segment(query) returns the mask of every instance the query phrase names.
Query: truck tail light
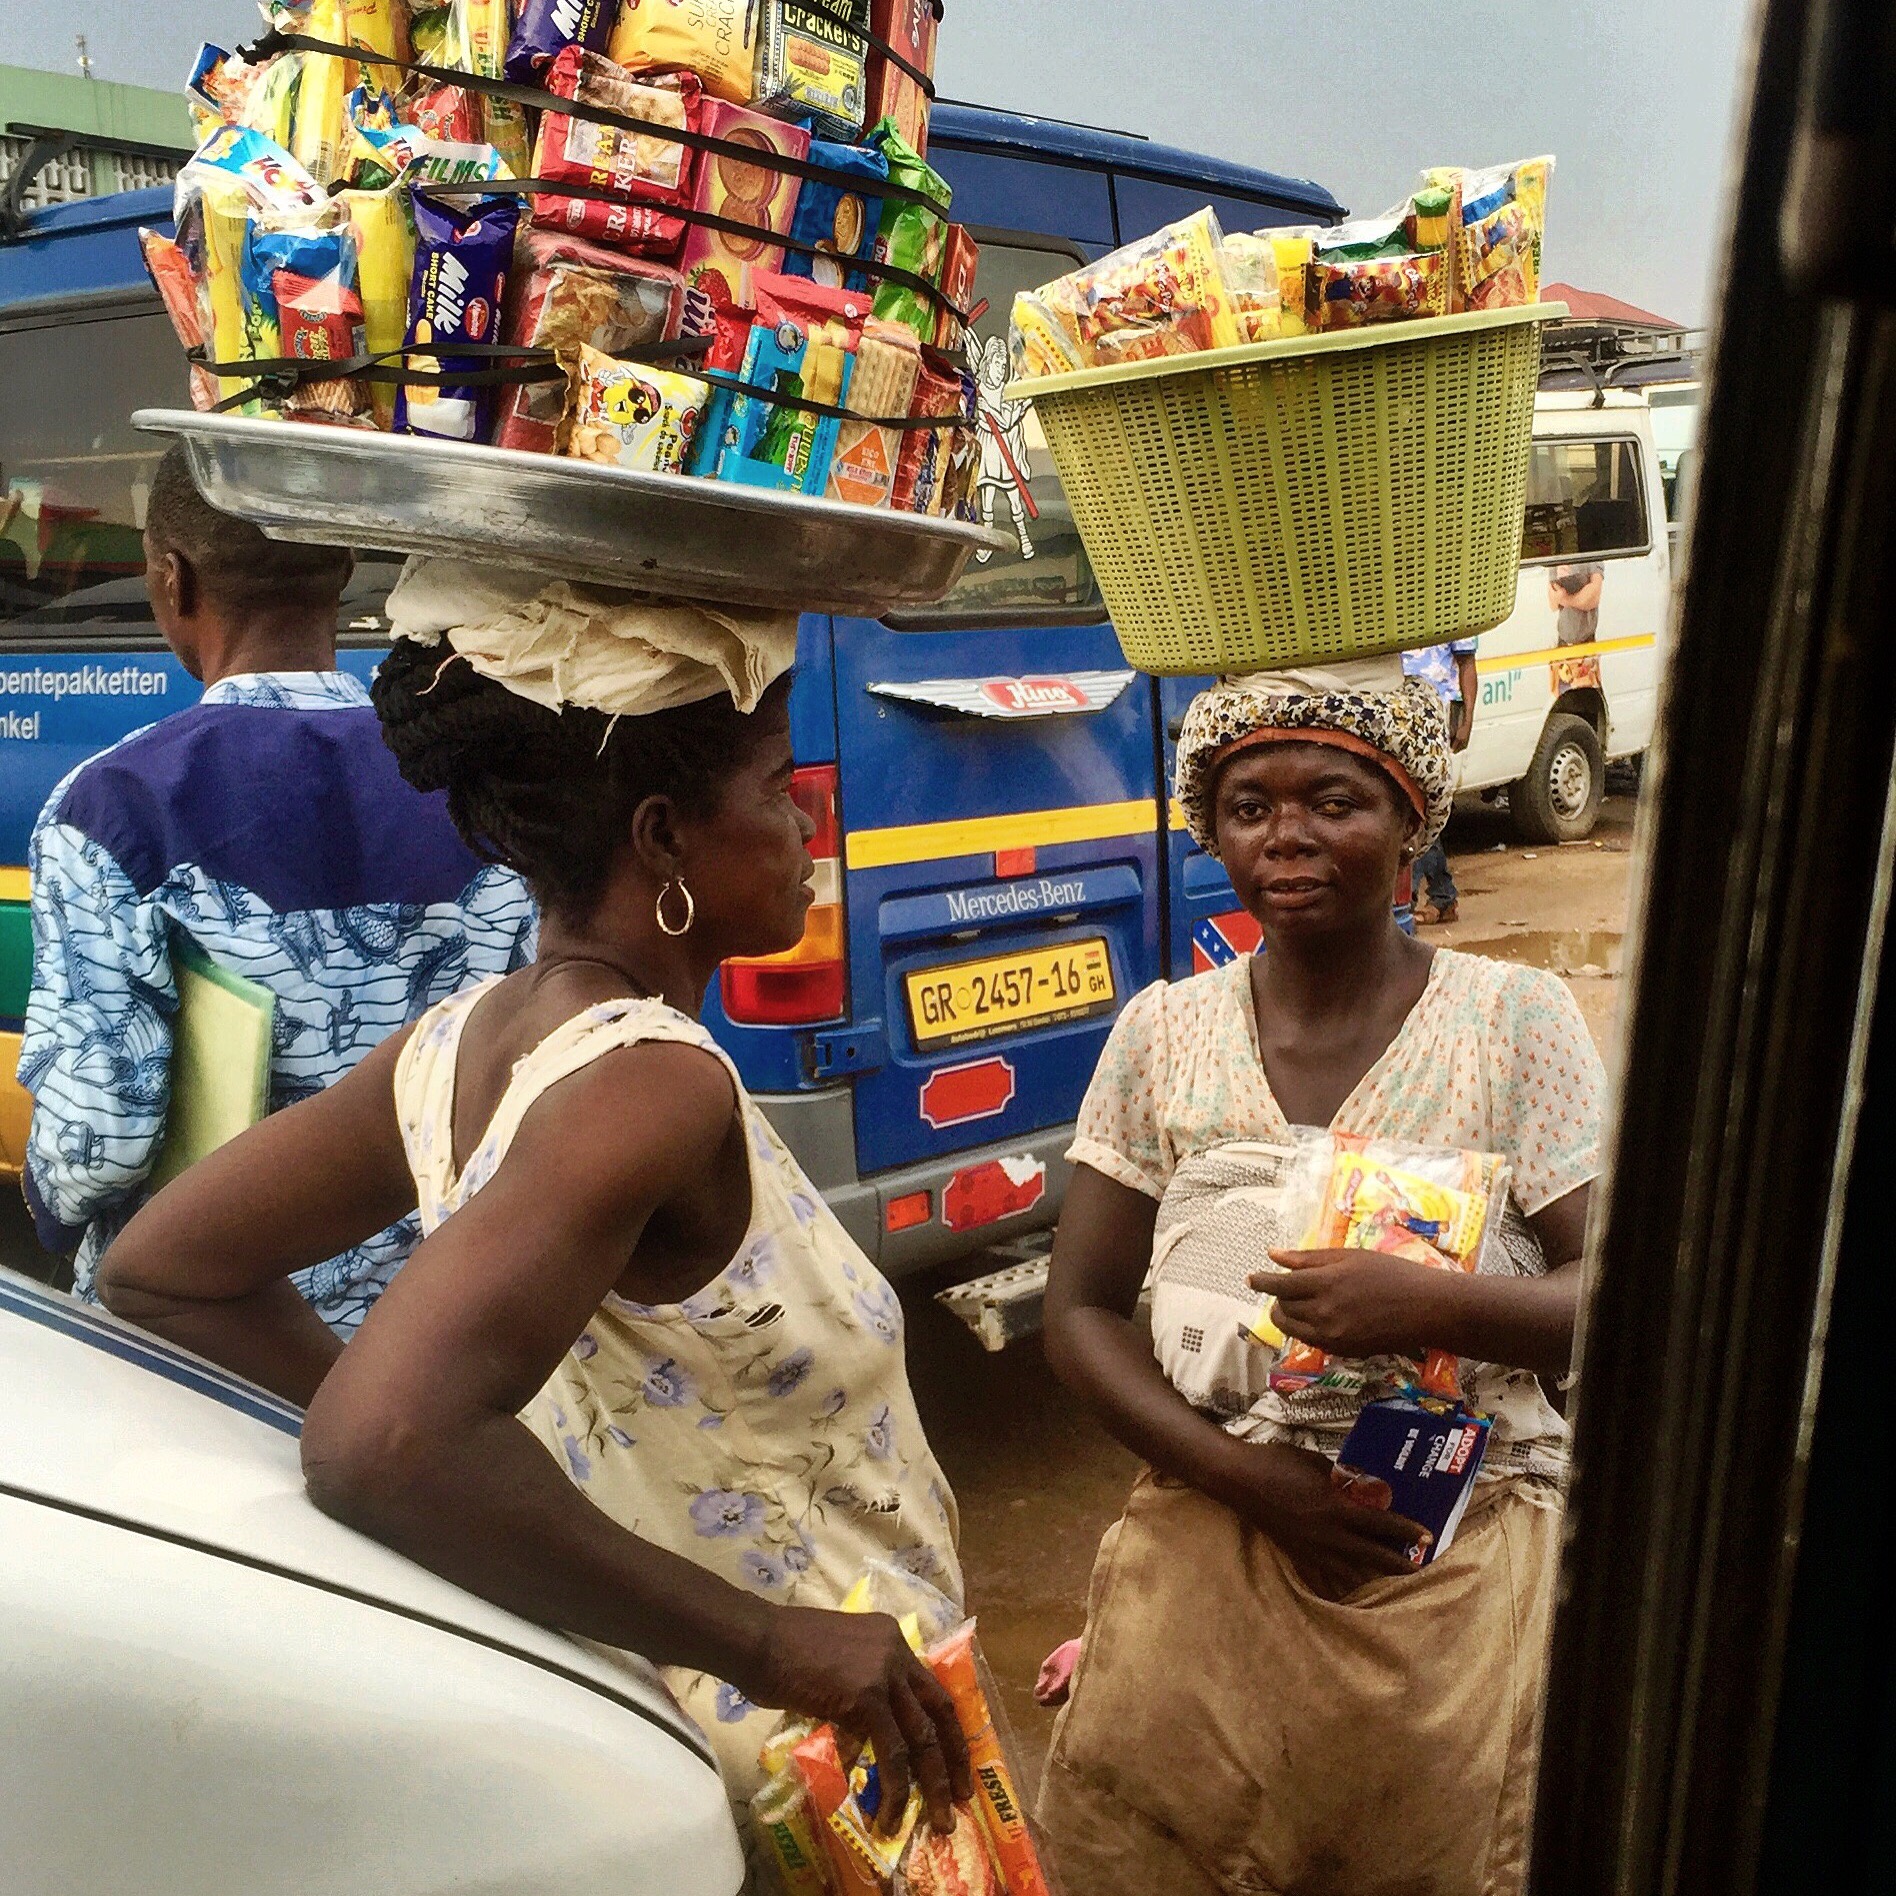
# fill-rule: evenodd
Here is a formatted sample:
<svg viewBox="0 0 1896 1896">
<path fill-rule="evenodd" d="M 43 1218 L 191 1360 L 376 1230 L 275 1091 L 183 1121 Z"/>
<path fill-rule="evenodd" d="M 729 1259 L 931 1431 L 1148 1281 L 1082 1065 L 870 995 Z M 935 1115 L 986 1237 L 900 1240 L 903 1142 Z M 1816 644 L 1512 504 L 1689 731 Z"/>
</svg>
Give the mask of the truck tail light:
<svg viewBox="0 0 1896 1896">
<path fill-rule="evenodd" d="M 815 900 L 807 915 L 804 937 L 795 948 L 775 956 L 729 960 L 720 971 L 721 1000 L 727 1017 L 740 1024 L 805 1025 L 836 1018 L 846 1013 L 846 933 L 844 921 L 838 774 L 834 765 L 796 770 L 791 781 L 791 797 L 817 826 L 809 846 L 815 862 Z"/>
</svg>

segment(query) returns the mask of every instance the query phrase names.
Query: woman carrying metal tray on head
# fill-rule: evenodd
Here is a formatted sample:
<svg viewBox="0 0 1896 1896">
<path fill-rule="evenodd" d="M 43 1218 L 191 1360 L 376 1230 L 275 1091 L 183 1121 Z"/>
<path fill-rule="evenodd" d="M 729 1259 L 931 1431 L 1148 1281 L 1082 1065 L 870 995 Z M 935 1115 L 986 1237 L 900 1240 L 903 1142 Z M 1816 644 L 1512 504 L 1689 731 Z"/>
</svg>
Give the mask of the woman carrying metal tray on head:
<svg viewBox="0 0 1896 1896">
<path fill-rule="evenodd" d="M 227 1144 L 153 1201 L 106 1258 L 105 1299 L 118 1311 L 308 1406 L 302 1462 L 318 1505 L 465 1586 L 532 1619 L 659 1661 L 718 1751 L 735 1801 L 757 1788 L 759 1747 L 780 1708 L 830 1719 L 874 1742 L 897 1814 L 912 1771 L 941 1827 L 971 1787 L 953 1706 L 890 1618 L 832 1611 L 872 1561 L 960 1601 L 955 1503 L 924 1437 L 906 1377 L 901 1308 L 762 1117 L 696 1015 L 719 962 L 793 947 L 811 899 L 810 823 L 792 800 L 787 705 L 795 616 L 639 601 L 422 562 L 390 598 L 396 643 L 374 686 L 386 740 L 416 787 L 440 791 L 472 848 L 521 871 L 543 907 L 539 958 L 525 971 L 466 990 L 376 1051 L 343 1082 Z M 419 1205 L 425 1240 L 346 1354 L 289 1287 L 288 1274 Z"/>
<path fill-rule="evenodd" d="M 1553 975 L 1425 946 L 1399 933 L 1390 910 L 1398 870 L 1440 831 L 1450 808 L 1449 738 L 1435 694 L 1389 659 L 1223 682 L 1194 700 L 1179 740 L 1177 794 L 1195 840 L 1218 855 L 1262 932 L 1264 953 L 1134 998 L 1116 1026 L 1082 1109 L 1047 1301 L 1047 1346 L 1054 1368 L 1148 1464 L 1095 1566 L 1084 1643 L 1044 1780 L 1041 1814 L 1071 1887 L 1123 1896 L 1511 1896 L 1521 1885 L 1568 1438 L 1538 1379 L 1569 1370 L 1590 1182 L 1599 1170 L 1603 1072 L 1575 1002 Z M 1454 1351 L 1471 1407 L 1495 1416 L 1475 1495 L 1452 1543 L 1419 1567 L 1415 1524 L 1346 1497 L 1331 1468 L 1360 1404 L 1319 1389 L 1280 1398 L 1272 1353 L 1243 1336 L 1267 1284 L 1282 1333 L 1346 1359 Z M 1290 1251 L 1274 1154 L 1298 1126 L 1502 1156 L 1512 1180 L 1496 1271 L 1470 1276 L 1367 1250 Z M 1133 1315 L 1150 1270 L 1152 1337 Z M 1257 1277 L 1268 1252 L 1292 1267 Z"/>
</svg>

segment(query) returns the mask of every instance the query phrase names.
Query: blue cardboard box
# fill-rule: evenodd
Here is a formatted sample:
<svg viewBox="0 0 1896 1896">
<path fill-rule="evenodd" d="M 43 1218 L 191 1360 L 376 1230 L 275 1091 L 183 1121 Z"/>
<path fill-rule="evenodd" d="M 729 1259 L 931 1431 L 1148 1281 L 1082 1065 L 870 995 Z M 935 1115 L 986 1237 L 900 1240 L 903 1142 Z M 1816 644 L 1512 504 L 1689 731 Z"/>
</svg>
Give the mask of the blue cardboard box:
<svg viewBox="0 0 1896 1896">
<path fill-rule="evenodd" d="M 1418 1523 L 1426 1538 L 1410 1552 L 1416 1566 L 1426 1565 L 1450 1545 L 1467 1506 L 1485 1449 L 1492 1418 L 1453 1403 L 1430 1397 L 1402 1396 L 1369 1403 L 1363 1408 L 1339 1452 L 1335 1478 L 1360 1504 L 1384 1508 Z"/>
</svg>

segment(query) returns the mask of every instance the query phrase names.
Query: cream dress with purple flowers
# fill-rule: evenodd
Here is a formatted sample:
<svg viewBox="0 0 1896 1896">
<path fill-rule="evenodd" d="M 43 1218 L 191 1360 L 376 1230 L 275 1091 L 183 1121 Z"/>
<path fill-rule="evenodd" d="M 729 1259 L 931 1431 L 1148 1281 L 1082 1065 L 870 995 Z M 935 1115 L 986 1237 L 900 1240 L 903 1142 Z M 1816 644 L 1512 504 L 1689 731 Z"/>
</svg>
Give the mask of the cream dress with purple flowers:
<svg viewBox="0 0 1896 1896">
<path fill-rule="evenodd" d="M 457 1177 L 453 1163 L 452 1106 L 460 1035 L 489 982 L 455 996 L 423 1017 L 399 1061 L 394 1088 L 425 1235 L 475 1195 L 499 1167 L 524 1116 L 546 1090 L 610 1051 L 656 1040 L 702 1047 L 730 1071 L 749 1145 L 752 1218 L 734 1258 L 708 1286 L 680 1304 L 649 1306 L 610 1294 L 522 1416 L 588 1498 L 622 1527 L 766 1598 L 809 1607 L 835 1607 L 872 1561 L 915 1577 L 918 1609 L 962 1602 L 955 1501 L 923 1434 L 905 1370 L 903 1315 L 895 1294 L 840 1225 L 745 1090 L 731 1062 L 703 1027 L 660 1001 L 630 998 L 599 1004 L 570 1019 L 519 1062 L 484 1134 Z M 758 1784 L 757 1750 L 778 1718 L 707 1675 L 671 1671 L 668 1681 L 717 1749 L 734 1802 L 745 1800 Z"/>
</svg>

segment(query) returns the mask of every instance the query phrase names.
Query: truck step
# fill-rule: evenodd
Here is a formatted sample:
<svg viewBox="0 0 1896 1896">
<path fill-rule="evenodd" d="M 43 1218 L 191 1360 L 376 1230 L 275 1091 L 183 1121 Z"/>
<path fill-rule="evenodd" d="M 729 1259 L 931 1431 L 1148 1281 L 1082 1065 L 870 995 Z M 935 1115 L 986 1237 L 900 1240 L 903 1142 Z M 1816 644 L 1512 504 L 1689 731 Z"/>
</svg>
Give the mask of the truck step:
<svg viewBox="0 0 1896 1896">
<path fill-rule="evenodd" d="M 936 1300 L 967 1326 L 985 1350 L 995 1353 L 1041 1329 L 1052 1239 L 1050 1233 L 1039 1233 L 990 1248 L 984 1255 L 988 1261 L 1000 1261 L 1002 1267 L 936 1293 Z"/>
</svg>

